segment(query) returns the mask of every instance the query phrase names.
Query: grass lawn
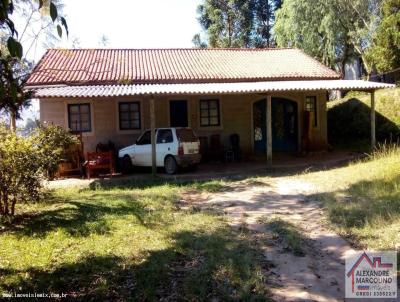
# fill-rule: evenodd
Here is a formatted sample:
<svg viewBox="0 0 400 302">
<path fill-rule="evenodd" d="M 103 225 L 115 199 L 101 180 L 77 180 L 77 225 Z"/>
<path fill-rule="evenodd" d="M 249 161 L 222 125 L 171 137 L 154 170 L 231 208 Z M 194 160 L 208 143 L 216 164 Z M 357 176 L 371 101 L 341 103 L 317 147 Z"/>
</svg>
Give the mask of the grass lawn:
<svg viewBox="0 0 400 302">
<path fill-rule="evenodd" d="M 263 271 L 264 267 L 261 252 L 245 231 L 235 232 L 229 227 L 223 217 L 216 214 L 202 212 L 194 208 L 180 208 L 179 203 L 182 186 L 172 184 L 134 185 L 128 183 L 116 188 L 95 186 L 91 189 L 56 190 L 49 195 L 44 203 L 20 206 L 19 213 L 12 225 L 4 221 L 0 223 L 0 296 L 5 292 L 28 293 L 39 292 L 59 294 L 64 293 L 80 300 L 111 300 L 116 301 L 137 300 L 146 301 L 160 299 L 201 301 L 216 298 L 226 300 L 268 300 L 268 291 Z M 209 183 L 195 188 L 213 190 L 219 183 Z"/>
<path fill-rule="evenodd" d="M 346 97 L 340 100 L 329 101 L 327 104 L 328 110 L 328 133 L 329 141 L 337 147 L 345 149 L 351 149 L 355 151 L 368 152 L 370 145 L 370 106 L 371 98 L 369 93 L 357 92 L 350 92 Z M 398 141 L 400 137 L 400 87 L 393 89 L 383 89 L 376 91 L 376 136 L 379 141 Z"/>
<path fill-rule="evenodd" d="M 360 247 L 380 250 L 385 249 L 400 250 L 400 149 L 391 149 L 382 151 L 363 161 L 352 164 L 346 167 L 326 171 L 307 173 L 296 177 L 301 180 L 313 183 L 317 187 L 317 192 L 312 198 L 322 201 L 328 221 L 338 232 L 346 237 L 355 245 Z"/>
</svg>

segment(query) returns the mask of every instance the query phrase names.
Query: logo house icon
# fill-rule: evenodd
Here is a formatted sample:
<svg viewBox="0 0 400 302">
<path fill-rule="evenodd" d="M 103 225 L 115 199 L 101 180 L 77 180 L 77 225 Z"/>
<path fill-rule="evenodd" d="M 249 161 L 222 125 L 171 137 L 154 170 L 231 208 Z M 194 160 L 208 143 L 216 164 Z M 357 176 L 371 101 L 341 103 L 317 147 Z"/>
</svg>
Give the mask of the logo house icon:
<svg viewBox="0 0 400 302">
<path fill-rule="evenodd" d="M 397 296 L 396 263 L 396 253 L 389 252 L 373 253 L 375 255 L 371 257 L 365 252 L 364 252 L 358 257 L 353 258 L 353 264 L 346 274 L 346 297 L 361 298 L 378 298 L 381 294 L 387 297 L 393 297 Z M 351 282 L 351 287 L 349 288 L 348 283 Z M 390 257 L 385 257 L 385 255 L 390 255 Z M 382 259 L 389 260 L 384 262 Z M 351 292 L 347 291 L 351 288 Z"/>
</svg>

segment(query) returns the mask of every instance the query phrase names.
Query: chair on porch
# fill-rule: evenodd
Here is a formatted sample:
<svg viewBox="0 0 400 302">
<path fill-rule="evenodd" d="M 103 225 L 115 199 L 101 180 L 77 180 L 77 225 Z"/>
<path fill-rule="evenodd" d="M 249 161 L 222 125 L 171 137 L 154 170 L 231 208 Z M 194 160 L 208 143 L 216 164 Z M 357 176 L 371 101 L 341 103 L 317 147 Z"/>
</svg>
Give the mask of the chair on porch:
<svg viewBox="0 0 400 302">
<path fill-rule="evenodd" d="M 82 132 L 69 132 L 78 138 L 78 144 L 69 147 L 65 152 L 66 158 L 61 161 L 58 165 L 58 168 L 56 173 L 56 177 L 62 177 L 72 175 L 77 175 L 82 176 L 83 174 L 84 150 L 84 146 L 82 136 Z"/>
<path fill-rule="evenodd" d="M 86 173 L 88 180 L 93 175 L 93 171 L 98 170 L 107 170 L 111 178 L 115 172 L 114 157 L 113 153 L 112 151 L 108 151 L 106 152 L 88 152 L 87 155 L 87 160 L 85 163 Z"/>
<path fill-rule="evenodd" d="M 223 146 L 221 142 L 221 138 L 220 134 L 214 134 L 210 136 L 210 142 L 209 146 L 208 155 L 209 159 L 221 161 L 225 160 L 224 159 L 224 150 Z"/>
<path fill-rule="evenodd" d="M 232 134 L 231 134 L 229 138 L 230 142 L 230 148 L 226 151 L 225 155 L 225 159 L 227 162 L 231 162 L 235 161 L 239 162 L 242 158 L 242 154 L 240 146 L 240 138 L 238 134 L 236 133 Z"/>
</svg>

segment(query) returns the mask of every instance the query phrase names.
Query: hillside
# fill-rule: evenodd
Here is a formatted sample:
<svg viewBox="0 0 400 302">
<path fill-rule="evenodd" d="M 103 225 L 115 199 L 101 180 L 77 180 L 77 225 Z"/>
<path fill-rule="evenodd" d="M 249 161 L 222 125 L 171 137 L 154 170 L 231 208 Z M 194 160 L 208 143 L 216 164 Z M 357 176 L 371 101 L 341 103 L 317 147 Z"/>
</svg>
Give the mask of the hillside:
<svg viewBox="0 0 400 302">
<path fill-rule="evenodd" d="M 354 143 L 356 142 L 360 143 L 369 141 L 370 135 L 370 93 L 349 93 L 346 97 L 341 100 L 337 100 L 328 102 L 328 131 L 329 141 L 333 144 L 341 144 L 350 142 Z M 395 141 L 399 139 L 400 135 L 400 88 L 394 89 L 387 89 L 376 91 L 376 123 L 377 139 L 382 142 L 390 140 Z"/>
</svg>

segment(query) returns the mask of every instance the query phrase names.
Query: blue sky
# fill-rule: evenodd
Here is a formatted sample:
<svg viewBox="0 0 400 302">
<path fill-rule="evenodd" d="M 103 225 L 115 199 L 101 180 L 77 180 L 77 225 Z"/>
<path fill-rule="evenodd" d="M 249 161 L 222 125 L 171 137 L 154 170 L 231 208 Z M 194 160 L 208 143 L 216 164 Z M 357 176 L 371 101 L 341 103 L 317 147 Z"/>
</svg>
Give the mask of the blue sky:
<svg viewBox="0 0 400 302">
<path fill-rule="evenodd" d="M 192 47 L 192 39 L 194 34 L 201 32 L 200 26 L 197 20 L 196 8 L 203 1 L 199 0 L 115 0 L 111 1 L 105 0 L 64 0 L 63 14 L 67 20 L 70 34 L 68 39 L 64 38 L 56 44 L 56 47 L 72 47 L 73 40 L 79 40 L 80 47 L 87 48 L 103 47 L 100 43 L 101 38 L 104 34 L 108 40 L 107 48 L 179 48 Z M 34 116 L 38 117 L 38 103 L 34 101 L 30 109 L 22 113 L 24 119 Z M 33 59 L 37 62 L 47 49 L 38 46 Z M 23 120 L 17 124 L 25 124 Z"/>
</svg>

